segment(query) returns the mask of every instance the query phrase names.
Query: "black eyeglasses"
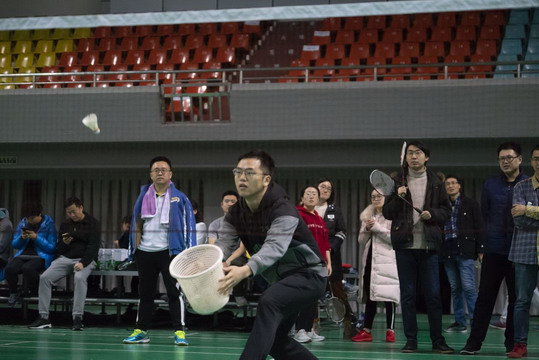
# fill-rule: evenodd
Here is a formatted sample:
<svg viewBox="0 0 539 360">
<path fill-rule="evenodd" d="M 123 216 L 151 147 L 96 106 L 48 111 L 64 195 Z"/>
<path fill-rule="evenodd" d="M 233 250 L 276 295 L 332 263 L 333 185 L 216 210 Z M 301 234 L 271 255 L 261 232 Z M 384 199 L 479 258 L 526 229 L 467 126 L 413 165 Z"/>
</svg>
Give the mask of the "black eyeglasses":
<svg viewBox="0 0 539 360">
<path fill-rule="evenodd" d="M 519 157 L 520 156 L 501 156 L 503 157 L 498 157 L 498 161 L 501 163 L 506 162 L 510 163 L 515 159 Z"/>
</svg>

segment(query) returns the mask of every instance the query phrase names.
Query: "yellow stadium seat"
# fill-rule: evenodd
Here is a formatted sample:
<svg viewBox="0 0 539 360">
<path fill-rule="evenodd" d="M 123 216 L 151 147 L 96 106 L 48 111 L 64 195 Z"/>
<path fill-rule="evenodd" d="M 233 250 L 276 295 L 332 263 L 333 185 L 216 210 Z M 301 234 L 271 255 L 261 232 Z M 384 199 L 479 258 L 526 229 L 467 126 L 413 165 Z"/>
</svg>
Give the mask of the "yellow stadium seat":
<svg viewBox="0 0 539 360">
<path fill-rule="evenodd" d="M 55 52 L 59 53 L 64 52 L 70 52 L 74 51 L 74 41 L 71 39 L 62 39 L 58 40 L 55 50 Z"/>
<path fill-rule="evenodd" d="M 11 41 L 11 31 L 0 31 L 0 41 Z"/>
<path fill-rule="evenodd" d="M 18 77 L 14 77 L 14 82 L 23 83 L 32 83 L 34 80 L 34 76 L 29 75 L 29 76 Z M 19 69 L 18 74 L 28 74 L 35 73 L 36 71 L 34 67 L 25 67 Z M 24 84 L 26 85 L 19 85 L 20 88 L 33 88 L 33 84 L 27 84 L 29 85 Z"/>
<path fill-rule="evenodd" d="M 71 37 L 72 38 L 74 39 L 89 38 L 91 37 L 91 29 L 89 28 L 76 28 L 73 33 Z"/>
<path fill-rule="evenodd" d="M 28 40 L 20 40 L 15 43 L 15 47 L 13 48 L 12 53 L 17 54 L 32 53 L 32 41 Z"/>
<path fill-rule="evenodd" d="M 0 68 L 11 68 L 12 64 L 11 54 L 0 54 Z"/>
<path fill-rule="evenodd" d="M 52 52 L 53 50 L 53 40 L 39 40 L 34 50 L 34 53 L 45 53 Z"/>
<path fill-rule="evenodd" d="M 17 87 L 14 85 L 0 85 L 0 89 L 11 90 L 9 89 L 14 89 Z"/>
<path fill-rule="evenodd" d="M 50 38 L 53 39 L 66 39 L 71 38 L 71 29 L 57 28 L 53 30 L 51 35 Z"/>
<path fill-rule="evenodd" d="M 56 54 L 52 52 L 47 52 L 45 53 L 41 53 L 38 58 L 37 63 L 37 67 L 41 67 L 52 66 L 56 65 Z"/>
<path fill-rule="evenodd" d="M 37 29 L 33 31 L 31 38 L 32 40 L 36 40 L 49 39 L 50 33 L 50 29 Z"/>
<path fill-rule="evenodd" d="M 12 82 L 12 78 L 7 76 L 0 76 L 0 83 L 7 83 Z M 11 74 L 13 73 L 13 69 L 11 68 L 0 68 L 0 74 Z"/>
<path fill-rule="evenodd" d="M 31 40 L 31 31 L 29 30 L 17 30 L 13 32 L 12 36 L 12 40 L 14 41 L 27 40 Z"/>
<path fill-rule="evenodd" d="M 9 41 L 0 41 L 0 54 L 11 54 L 11 42 Z"/>
<path fill-rule="evenodd" d="M 34 64 L 34 55 L 32 54 L 19 54 L 13 66 L 15 68 L 25 68 L 32 67 Z"/>
</svg>

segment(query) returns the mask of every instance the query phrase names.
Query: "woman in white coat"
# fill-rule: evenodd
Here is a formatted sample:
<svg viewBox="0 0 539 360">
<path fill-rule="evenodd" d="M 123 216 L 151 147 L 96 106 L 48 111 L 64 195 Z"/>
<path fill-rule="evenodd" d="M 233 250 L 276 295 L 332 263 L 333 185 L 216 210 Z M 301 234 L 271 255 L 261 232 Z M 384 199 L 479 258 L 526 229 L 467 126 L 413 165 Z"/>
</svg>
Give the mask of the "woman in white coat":
<svg viewBox="0 0 539 360">
<path fill-rule="evenodd" d="M 373 338 L 371 332 L 378 302 L 385 302 L 386 314 L 386 342 L 395 342 L 394 324 L 395 320 L 395 309 L 400 300 L 399 283 L 395 255 L 391 244 L 390 233 L 391 221 L 384 218 L 382 214 L 382 208 L 384 204 L 384 196 L 373 190 L 371 194 L 371 204 L 360 214 L 361 228 L 358 240 L 363 251 L 362 255 L 363 273 L 359 275 L 360 283 L 359 299 L 365 304 L 365 316 L 364 327 L 351 340 L 357 342 L 370 342 Z"/>
</svg>

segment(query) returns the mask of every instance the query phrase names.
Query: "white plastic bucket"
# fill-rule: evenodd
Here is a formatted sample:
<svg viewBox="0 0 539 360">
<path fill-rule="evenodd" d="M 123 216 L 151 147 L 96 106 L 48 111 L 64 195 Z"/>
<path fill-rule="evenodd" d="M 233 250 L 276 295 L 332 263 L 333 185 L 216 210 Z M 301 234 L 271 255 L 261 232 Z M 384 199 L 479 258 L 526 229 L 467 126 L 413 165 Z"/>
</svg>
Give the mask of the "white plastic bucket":
<svg viewBox="0 0 539 360">
<path fill-rule="evenodd" d="M 200 314 L 210 314 L 222 308 L 228 302 L 229 298 L 228 294 L 224 295 L 217 292 L 219 280 L 224 277 L 224 272 L 222 266 L 223 253 L 220 248 L 214 245 L 207 244 L 203 244 L 185 250 L 176 256 L 172 261 L 169 268 L 170 273 L 179 283 L 190 304 L 194 311 Z"/>
</svg>

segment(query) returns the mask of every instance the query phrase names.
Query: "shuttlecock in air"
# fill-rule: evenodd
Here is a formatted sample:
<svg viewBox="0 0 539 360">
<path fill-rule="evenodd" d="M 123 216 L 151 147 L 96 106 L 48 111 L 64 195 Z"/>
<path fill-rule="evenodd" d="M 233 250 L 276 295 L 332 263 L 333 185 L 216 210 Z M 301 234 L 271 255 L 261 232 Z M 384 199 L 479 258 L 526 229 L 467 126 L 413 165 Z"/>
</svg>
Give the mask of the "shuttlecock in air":
<svg viewBox="0 0 539 360">
<path fill-rule="evenodd" d="M 83 118 L 82 123 L 88 128 L 96 135 L 100 134 L 100 130 L 98 126 L 97 118 L 96 114 L 92 113 L 90 113 Z"/>
</svg>

